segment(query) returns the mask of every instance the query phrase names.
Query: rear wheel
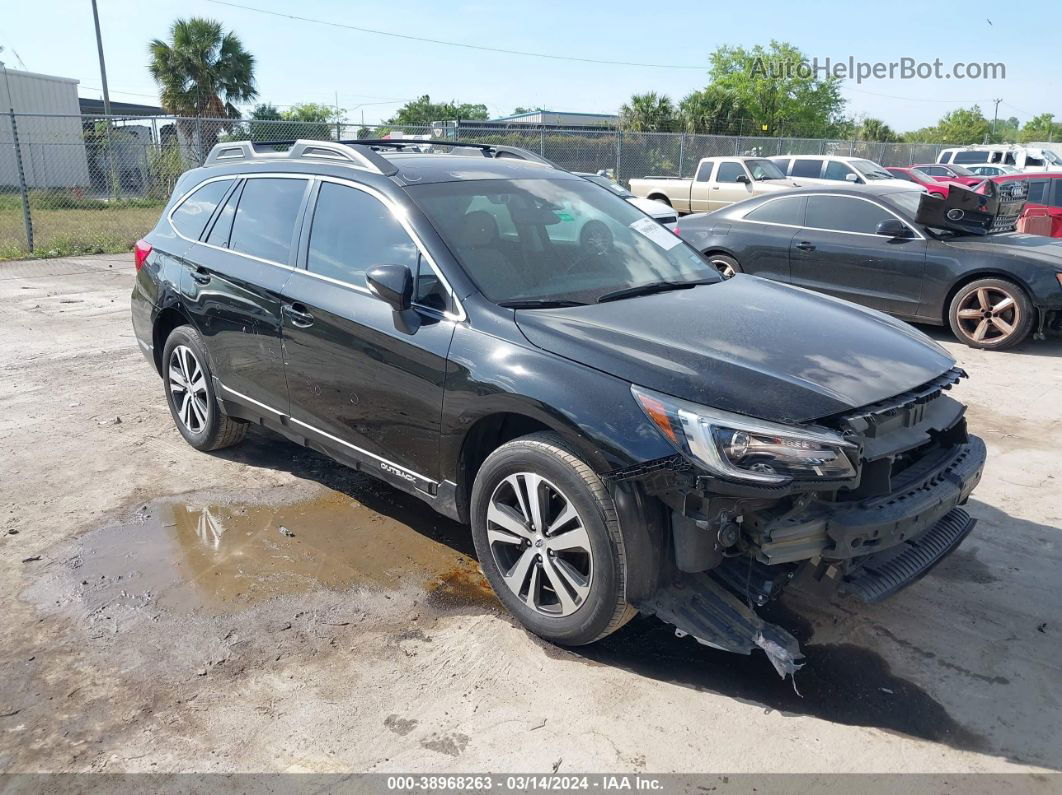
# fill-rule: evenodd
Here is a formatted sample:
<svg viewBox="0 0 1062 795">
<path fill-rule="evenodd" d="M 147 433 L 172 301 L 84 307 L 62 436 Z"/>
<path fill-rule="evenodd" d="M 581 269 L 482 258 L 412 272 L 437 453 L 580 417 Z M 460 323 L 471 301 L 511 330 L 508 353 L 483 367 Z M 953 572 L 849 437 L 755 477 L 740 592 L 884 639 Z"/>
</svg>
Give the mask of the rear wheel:
<svg viewBox="0 0 1062 795">
<path fill-rule="evenodd" d="M 707 257 L 711 265 L 722 275 L 724 279 L 728 279 L 742 272 L 739 264 L 736 259 L 727 255 L 719 254 L 708 254 Z"/>
<path fill-rule="evenodd" d="M 247 424 L 230 418 L 221 411 L 215 396 L 213 381 L 205 346 L 198 332 L 190 326 L 184 325 L 174 329 L 167 338 L 162 359 L 167 402 L 176 426 L 187 442 L 198 450 L 209 451 L 235 445 L 246 436 Z"/>
<path fill-rule="evenodd" d="M 599 639 L 616 630 L 636 613 L 625 601 L 625 561 L 615 505 L 600 478 L 553 433 L 537 433 L 509 442 L 492 453 L 480 468 L 473 487 L 471 510 L 473 536 L 480 565 L 500 600 L 530 631 L 552 642 L 565 645 L 582 645 Z"/>
<path fill-rule="evenodd" d="M 959 340 L 972 347 L 982 349 L 1001 350 L 1011 348 L 1025 339 L 1033 326 L 1035 311 L 1028 296 L 1022 288 L 1011 282 L 1000 279 L 982 279 L 963 286 L 953 298 L 949 308 L 949 321 L 953 332 Z"/>
</svg>

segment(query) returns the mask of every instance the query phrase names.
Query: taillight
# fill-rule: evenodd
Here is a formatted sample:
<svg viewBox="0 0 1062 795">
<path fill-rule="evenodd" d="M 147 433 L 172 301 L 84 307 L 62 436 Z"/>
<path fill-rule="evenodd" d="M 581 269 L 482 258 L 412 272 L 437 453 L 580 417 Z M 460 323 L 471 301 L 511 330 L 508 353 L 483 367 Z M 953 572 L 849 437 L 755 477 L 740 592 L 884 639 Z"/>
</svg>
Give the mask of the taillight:
<svg viewBox="0 0 1062 795">
<path fill-rule="evenodd" d="M 140 270 L 152 251 L 152 245 L 143 239 L 141 239 L 136 242 L 134 250 L 135 266 L 136 271 Z"/>
</svg>

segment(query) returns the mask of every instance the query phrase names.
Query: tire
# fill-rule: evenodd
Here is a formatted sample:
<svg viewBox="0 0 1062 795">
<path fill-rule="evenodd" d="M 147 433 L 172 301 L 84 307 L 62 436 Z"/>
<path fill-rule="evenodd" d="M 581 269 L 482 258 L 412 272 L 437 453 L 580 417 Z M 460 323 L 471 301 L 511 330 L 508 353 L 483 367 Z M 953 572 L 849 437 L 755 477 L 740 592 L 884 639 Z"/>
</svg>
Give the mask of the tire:
<svg viewBox="0 0 1062 795">
<path fill-rule="evenodd" d="M 231 418 L 223 413 L 216 398 L 211 370 L 205 346 L 199 333 L 190 325 L 181 325 L 172 331 L 166 341 L 163 354 L 163 381 L 168 405 L 177 429 L 190 445 L 200 451 L 211 451 L 235 445 L 242 441 L 247 432 L 248 424 Z"/>
<path fill-rule="evenodd" d="M 705 254 L 710 264 L 718 270 L 724 279 L 728 279 L 742 272 L 741 268 L 737 260 L 727 255 L 721 254 Z"/>
<path fill-rule="evenodd" d="M 587 253 L 597 255 L 605 254 L 610 250 L 613 244 L 613 235 L 607 225 L 600 221 L 591 220 L 586 222 L 580 231 L 580 247 Z"/>
<path fill-rule="evenodd" d="M 1015 283 L 1003 279 L 989 278 L 972 282 L 962 287 L 954 296 L 949 306 L 948 317 L 952 331 L 960 341 L 973 348 L 989 350 L 1004 350 L 1016 346 L 1026 338 L 1032 329 L 1035 318 L 1035 310 L 1026 292 Z"/>
<path fill-rule="evenodd" d="M 594 642 L 617 630 L 638 612 L 625 601 L 627 563 L 615 505 L 598 475 L 555 434 L 544 432 L 522 437 L 498 447 L 483 463 L 473 485 L 471 505 L 472 534 L 482 570 L 500 600 L 528 630 L 546 640 L 560 645 L 577 646 Z M 535 512 L 526 498 L 532 493 L 539 495 L 539 514 Z"/>
</svg>

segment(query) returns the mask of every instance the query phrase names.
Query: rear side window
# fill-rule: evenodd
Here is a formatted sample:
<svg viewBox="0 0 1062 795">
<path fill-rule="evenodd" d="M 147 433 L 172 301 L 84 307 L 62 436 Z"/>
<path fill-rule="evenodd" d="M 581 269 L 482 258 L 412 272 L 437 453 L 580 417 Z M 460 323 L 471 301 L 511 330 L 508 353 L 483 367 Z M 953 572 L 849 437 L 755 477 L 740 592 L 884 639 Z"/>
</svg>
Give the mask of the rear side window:
<svg viewBox="0 0 1062 795">
<path fill-rule="evenodd" d="M 184 237 L 196 240 L 200 237 L 206 224 L 232 184 L 233 180 L 218 180 L 202 185 L 184 200 L 172 213 L 171 222 L 175 229 Z"/>
<path fill-rule="evenodd" d="M 952 162 L 959 164 L 968 163 L 981 163 L 990 162 L 990 154 L 995 154 L 985 151 L 965 151 L 955 153 L 954 157 Z"/>
<path fill-rule="evenodd" d="M 949 176 L 949 171 L 942 167 L 929 166 L 919 169 L 930 176 Z"/>
<path fill-rule="evenodd" d="M 702 182 L 706 182 L 710 180 L 715 163 L 712 161 L 706 161 L 699 164 L 697 172 L 695 176 L 695 181 Z"/>
<path fill-rule="evenodd" d="M 718 173 L 715 181 L 721 183 L 732 183 L 737 182 L 738 178 L 743 176 L 747 177 L 746 171 L 740 163 L 734 162 L 724 162 L 719 165 Z"/>
<path fill-rule="evenodd" d="M 258 178 L 246 180 L 233 223 L 229 247 L 234 251 L 285 265 L 289 260 L 292 238 L 307 183 L 305 179 Z"/>
<path fill-rule="evenodd" d="M 877 225 L 882 221 L 896 218 L 878 205 L 862 199 L 832 196 L 810 196 L 808 200 L 805 226 L 811 228 L 869 234 L 876 233 Z"/>
<path fill-rule="evenodd" d="M 907 172 L 897 169 L 895 170 L 891 169 L 887 169 L 893 178 L 899 179 L 911 182 L 916 182 L 914 176 Z"/>
<path fill-rule="evenodd" d="M 803 226 L 805 209 L 807 198 L 802 196 L 775 199 L 767 202 L 745 214 L 744 219 L 758 222 L 782 224 L 796 226 Z"/>
<path fill-rule="evenodd" d="M 793 162 L 791 176 L 795 177 L 818 178 L 821 173 L 823 161 L 819 159 L 814 159 L 802 160 L 798 159 Z"/>
<path fill-rule="evenodd" d="M 206 242 L 212 245 L 223 247 L 228 247 L 232 225 L 241 191 L 238 187 L 229 196 L 217 217 L 207 237 Z"/>
<path fill-rule="evenodd" d="M 1028 194 L 1027 201 L 1031 203 L 1042 204 L 1046 203 L 1044 200 L 1048 184 L 1048 180 L 1028 180 Z"/>
<path fill-rule="evenodd" d="M 319 191 L 310 234 L 307 268 L 310 272 L 358 286 L 365 286 L 365 272 L 375 266 L 387 264 L 407 265 L 413 274 L 417 274 L 418 249 L 408 234 L 385 204 L 363 190 L 324 181 Z"/>
</svg>

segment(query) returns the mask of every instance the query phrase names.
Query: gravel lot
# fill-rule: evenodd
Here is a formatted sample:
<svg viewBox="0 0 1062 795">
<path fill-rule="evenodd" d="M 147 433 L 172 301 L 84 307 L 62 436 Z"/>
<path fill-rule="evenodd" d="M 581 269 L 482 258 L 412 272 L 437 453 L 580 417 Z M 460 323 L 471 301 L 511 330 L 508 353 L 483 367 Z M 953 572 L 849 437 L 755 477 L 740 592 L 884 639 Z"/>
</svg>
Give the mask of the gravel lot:
<svg viewBox="0 0 1062 795">
<path fill-rule="evenodd" d="M 724 771 L 1007 771 L 1062 768 L 1062 498 L 1062 342 L 1029 342 L 1014 353 L 973 352 L 931 329 L 971 374 L 956 393 L 969 404 L 970 427 L 989 442 L 989 465 L 969 507 L 980 523 L 959 551 L 920 582 L 881 606 L 839 600 L 825 605 L 791 593 L 772 613 L 801 639 L 809 662 L 793 686 L 779 679 L 763 655 L 747 658 L 702 648 L 651 619 L 638 619 L 600 645 L 573 653 L 545 645 L 512 624 L 486 589 L 474 563 L 468 531 L 388 488 L 270 434 L 253 432 L 243 446 L 207 456 L 187 447 L 173 427 L 158 379 L 138 352 L 128 320 L 132 256 L 0 263 L 0 771 Z"/>
</svg>

